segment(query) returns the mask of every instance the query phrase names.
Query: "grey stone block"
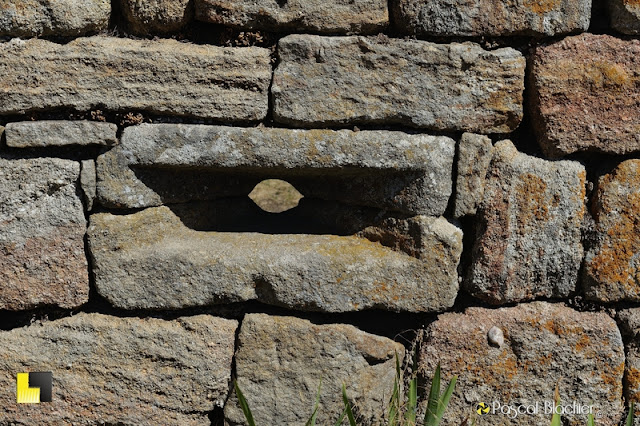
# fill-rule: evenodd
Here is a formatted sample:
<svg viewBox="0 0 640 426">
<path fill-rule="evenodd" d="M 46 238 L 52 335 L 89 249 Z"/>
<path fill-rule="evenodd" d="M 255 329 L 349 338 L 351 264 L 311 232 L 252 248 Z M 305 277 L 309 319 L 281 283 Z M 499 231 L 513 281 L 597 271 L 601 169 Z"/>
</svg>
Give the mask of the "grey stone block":
<svg viewBox="0 0 640 426">
<path fill-rule="evenodd" d="M 492 140 L 485 136 L 466 133 L 464 133 L 459 143 L 457 170 L 456 189 L 454 213 L 454 217 L 458 218 L 467 215 L 475 215 L 478 205 L 482 202 L 484 195 L 484 190 L 486 178 L 493 152 Z"/>
<path fill-rule="evenodd" d="M 30 147 L 64 146 L 71 145 L 85 146 L 90 145 L 102 145 L 109 146 L 117 143 L 117 125 L 110 123 L 83 121 L 63 121 L 44 120 L 40 121 L 20 122 L 8 123 L 5 131 L 7 146 L 19 148 Z"/>
</svg>

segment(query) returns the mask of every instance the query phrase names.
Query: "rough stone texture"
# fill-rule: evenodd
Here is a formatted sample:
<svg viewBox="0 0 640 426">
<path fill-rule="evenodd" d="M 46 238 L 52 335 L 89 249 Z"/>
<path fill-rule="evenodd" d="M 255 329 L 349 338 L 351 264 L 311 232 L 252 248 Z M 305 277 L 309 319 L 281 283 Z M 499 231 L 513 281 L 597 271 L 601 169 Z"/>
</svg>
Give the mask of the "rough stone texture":
<svg viewBox="0 0 640 426">
<path fill-rule="evenodd" d="M 45 36 L 75 36 L 97 32 L 107 29 L 111 12 L 111 0 L 105 0 L 0 0 L 0 36 L 26 37 Z"/>
<path fill-rule="evenodd" d="M 588 298 L 608 302 L 624 300 L 640 301 L 640 160 L 629 160 L 622 163 L 611 173 L 600 178 L 596 195 L 592 208 L 596 223 L 596 242 L 586 255 L 584 272 L 585 291 Z"/>
<path fill-rule="evenodd" d="M 87 262 L 84 250 L 84 237 L 86 224 L 81 201 L 77 194 L 76 184 L 80 171 L 79 163 L 73 161 L 43 158 L 43 159 L 14 160 L 0 159 L 0 309 L 18 310 L 29 309 L 43 305 L 55 305 L 65 308 L 77 307 L 87 301 L 89 290 Z"/>
<path fill-rule="evenodd" d="M 16 122 L 7 124 L 6 131 L 6 138 L 7 146 L 20 148 L 29 147 L 64 146 L 69 145 L 113 145 L 117 143 L 117 125 L 110 123 L 83 121 L 56 121 L 42 120 L 44 121 Z"/>
<path fill-rule="evenodd" d="M 482 402 L 491 405 L 496 401 L 503 405 L 521 406 L 540 403 L 540 415 L 523 414 L 513 418 L 491 412 L 481 418 L 483 423 L 494 425 L 547 425 L 552 415 L 543 413 L 545 401 L 553 405 L 555 385 L 559 383 L 561 403 L 570 407 L 574 403 L 581 405 L 593 405 L 594 414 L 599 412 L 603 417 L 597 417 L 597 424 L 614 426 L 622 416 L 622 378 L 625 365 L 624 346 L 615 321 L 604 313 L 577 312 L 560 304 L 536 302 L 511 308 L 492 309 L 470 308 L 464 313 L 445 313 L 429 326 L 419 352 L 419 375 L 429 383 L 438 362 L 442 364 L 442 376 L 448 380 L 454 375 L 458 375 L 457 385 L 445 415 L 444 424 L 460 424 L 463 419 L 472 414 L 476 404 Z M 504 344 L 499 347 L 489 344 L 487 333 L 495 325 L 504 333 Z M 587 415 L 563 415 L 570 425 L 586 425 Z"/>
<path fill-rule="evenodd" d="M 84 197 L 85 205 L 87 206 L 87 210 L 92 210 L 96 197 L 96 175 L 95 160 L 83 160 L 81 163 L 80 182 Z"/>
<path fill-rule="evenodd" d="M 405 33 L 441 36 L 507 36 L 516 35 L 539 36 L 549 36 L 587 30 L 590 22 L 591 0 L 529 0 L 515 1 L 493 0 L 462 0 L 454 2 L 450 0 L 399 0 L 392 3 L 395 5 L 394 14 L 396 27 Z"/>
<path fill-rule="evenodd" d="M 531 61 L 531 95 L 534 125 L 542 148 L 547 156 L 556 157 L 580 151 L 591 151 L 622 154 L 640 151 L 640 115 L 636 114 L 640 106 L 640 40 L 622 40 L 606 35 L 584 34 L 566 38 L 559 42 L 536 48 Z"/>
<path fill-rule="evenodd" d="M 380 0 L 357 0 L 351 1 L 331 0 L 327 2 L 322 2 L 303 0 L 282 1 L 276 0 L 264 0 L 257 2 L 250 0 L 196 0 L 196 19 L 217 24 L 221 24 L 238 28 L 282 32 L 310 32 L 326 34 L 374 34 L 383 30 L 388 25 L 389 15 L 386 1 Z"/>
<path fill-rule="evenodd" d="M 348 396 L 353 405 L 359 408 L 359 425 L 380 424 L 393 389 L 395 373 L 395 353 L 401 361 L 405 352 L 403 346 L 386 338 L 365 333 L 352 326 L 340 324 L 316 325 L 308 321 L 291 317 L 278 317 L 261 314 L 248 314 L 242 323 L 236 360 L 237 382 L 248 401 L 257 424 L 274 425 L 304 424 L 311 414 L 318 386 L 322 382 L 317 422 L 324 425 L 334 424 L 344 409 L 342 398 L 342 384 L 346 385 Z M 245 424 L 244 418 L 234 396 L 225 407 L 226 420 L 231 425 Z"/>
<path fill-rule="evenodd" d="M 192 7 L 189 0 L 120 0 L 122 11 L 129 25 L 130 30 L 137 34 L 145 35 L 164 34 L 178 31 L 188 23 L 192 16 Z"/>
<path fill-rule="evenodd" d="M 621 33 L 635 35 L 640 34 L 640 1 L 636 0 L 608 0 L 607 4 L 609 9 L 610 23 L 613 28 Z"/>
<path fill-rule="evenodd" d="M 266 116 L 268 105 L 268 92 L 271 76 L 269 51 L 260 47 L 230 48 L 184 43 L 173 40 L 136 40 L 106 37 L 78 38 L 65 46 L 38 39 L 25 41 L 17 40 L 0 45 L 0 73 L 3 77 L 0 86 L 0 114 L 20 114 L 30 111 L 58 108 L 71 108 L 84 111 L 95 109 L 114 111 L 140 110 L 159 114 L 206 118 L 232 122 L 261 120 Z"/>
<path fill-rule="evenodd" d="M 205 315 L 179 318 L 170 322 L 158 319 L 120 318 L 98 314 L 81 313 L 75 316 L 0 333 L 0 368 L 7 373 L 0 377 L 0 403 L 3 408 L 0 413 L 0 423 L 5 424 L 19 424 L 58 425 L 62 424 L 191 425 L 209 424 L 208 415 L 215 406 L 223 406 L 228 392 L 237 322 Z M 15 373 L 32 371 L 51 371 L 53 375 L 53 402 L 34 405 L 16 404 Z"/>
<path fill-rule="evenodd" d="M 626 343 L 625 386 L 625 399 L 628 403 L 633 402 L 637 408 L 640 402 L 640 308 L 632 308 L 623 310 L 618 312 L 618 321 L 622 335 L 626 337 Z M 637 425 L 640 420 L 640 409 L 635 409 L 636 417 L 633 425 Z"/>
<path fill-rule="evenodd" d="M 586 172 L 580 163 L 569 161 L 547 161 L 519 153 L 510 141 L 500 141 L 494 147 L 494 154 L 487 177 L 484 200 L 478 208 L 479 219 L 476 242 L 473 251 L 473 261 L 466 288 L 474 295 L 493 304 L 517 302 L 542 297 L 566 297 L 574 291 L 583 254 L 581 239 L 581 226 L 585 209 L 585 194 Z"/>
<path fill-rule="evenodd" d="M 491 141 L 488 137 L 469 133 L 465 133 L 460 140 L 458 154 L 456 191 L 454 213 L 454 217 L 458 218 L 467 215 L 472 215 L 476 213 L 477 207 L 483 200 L 485 182 L 493 151 L 493 146 Z"/>
<path fill-rule="evenodd" d="M 474 43 L 436 44 L 424 41 L 357 37 L 324 37 L 308 35 L 291 35 L 280 40 L 278 46 L 280 62 L 275 71 L 272 89 L 275 120 L 280 123 L 305 127 L 317 127 L 352 124 L 401 124 L 413 127 L 443 130 L 461 130 L 480 133 L 499 133 L 510 132 L 518 126 L 522 117 L 522 101 L 525 61 L 519 51 L 509 48 L 486 51 Z"/>
<path fill-rule="evenodd" d="M 356 236 L 318 235 L 282 233 L 230 232 L 199 231 L 208 217 L 215 223 L 217 212 L 229 207 L 226 199 L 217 204 L 205 204 L 198 212 L 195 205 L 190 206 L 186 215 L 178 206 L 150 208 L 131 215 L 94 214 L 90 217 L 89 242 L 98 292 L 116 307 L 124 308 L 175 309 L 257 299 L 264 303 L 302 310 L 333 312 L 354 311 L 375 308 L 396 311 L 422 312 L 443 310 L 453 305 L 458 289 L 457 267 L 462 249 L 462 232 L 442 218 L 419 217 L 412 220 L 413 226 L 421 226 L 423 230 L 414 237 L 416 258 L 405 253 L 411 249 L 411 243 L 398 251 Z"/>
<path fill-rule="evenodd" d="M 201 125 L 146 124 L 125 129 L 120 146 L 99 157 L 97 165 L 98 177 L 98 196 L 102 205 L 118 208 L 136 208 L 194 200 L 206 200 L 232 195 L 247 195 L 266 175 L 274 175 L 287 180 L 307 197 L 337 200 L 347 203 L 384 208 L 415 214 L 438 216 L 445 212 L 452 189 L 451 169 L 455 152 L 455 142 L 450 138 L 385 131 L 363 131 L 299 130 L 264 128 L 241 128 Z M 182 179 L 166 179 L 168 169 L 184 174 Z M 195 178 L 192 184 L 185 185 L 186 177 Z"/>
<path fill-rule="evenodd" d="M 622 335 L 626 337 L 635 338 L 640 337 L 640 308 L 631 308 L 618 311 L 617 316 L 618 321 L 620 330 Z"/>
</svg>

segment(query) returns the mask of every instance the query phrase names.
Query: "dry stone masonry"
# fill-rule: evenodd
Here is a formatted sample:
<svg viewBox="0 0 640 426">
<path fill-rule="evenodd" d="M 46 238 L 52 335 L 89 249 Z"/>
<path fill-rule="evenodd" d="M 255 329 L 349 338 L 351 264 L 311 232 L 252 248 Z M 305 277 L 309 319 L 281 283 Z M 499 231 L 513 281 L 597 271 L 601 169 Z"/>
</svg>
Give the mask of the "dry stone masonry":
<svg viewBox="0 0 640 426">
<path fill-rule="evenodd" d="M 426 411 L 426 394 L 437 365 L 442 366 L 443 384 L 459 376 L 442 424 L 549 425 L 556 385 L 565 410 L 562 424 L 585 425 L 590 410 L 598 425 L 617 426 L 640 397 L 640 4 L 638 0 L 330 0 L 323 2 L 304 0 L 0 0 L 0 372 L 0 424 L 247 425 L 233 383 L 237 381 L 259 425 L 305 424 L 318 400 L 317 424 L 334 424 L 344 411 L 343 384 L 359 425 L 386 424 L 398 367 L 404 386 L 417 374 L 419 413 Z M 16 373 L 53 372 L 53 402 L 18 404 Z M 489 413 L 478 415 L 479 403 L 489 404 Z M 538 405 L 539 411 L 513 412 Z"/>
</svg>

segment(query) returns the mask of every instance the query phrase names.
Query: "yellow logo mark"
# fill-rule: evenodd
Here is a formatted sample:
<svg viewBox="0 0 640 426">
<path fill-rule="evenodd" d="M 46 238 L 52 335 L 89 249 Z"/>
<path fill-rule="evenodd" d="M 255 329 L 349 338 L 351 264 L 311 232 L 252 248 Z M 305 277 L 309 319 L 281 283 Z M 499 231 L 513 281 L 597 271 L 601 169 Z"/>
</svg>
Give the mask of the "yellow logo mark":
<svg viewBox="0 0 640 426">
<path fill-rule="evenodd" d="M 17 373 L 17 403 L 40 403 L 40 388 L 29 388 L 29 373 Z"/>
<path fill-rule="evenodd" d="M 479 415 L 483 415 L 488 413 L 490 409 L 490 407 L 486 404 L 483 402 L 476 404 L 476 411 Z"/>
</svg>

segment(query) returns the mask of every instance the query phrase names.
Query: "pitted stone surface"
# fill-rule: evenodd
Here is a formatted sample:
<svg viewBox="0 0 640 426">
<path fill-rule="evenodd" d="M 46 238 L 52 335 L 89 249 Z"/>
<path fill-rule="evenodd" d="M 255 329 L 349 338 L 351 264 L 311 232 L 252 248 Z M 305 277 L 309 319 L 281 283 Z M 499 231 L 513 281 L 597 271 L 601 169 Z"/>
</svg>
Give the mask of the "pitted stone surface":
<svg viewBox="0 0 640 426">
<path fill-rule="evenodd" d="M 94 33 L 107 29 L 111 12 L 111 0 L 0 0 L 0 36 L 24 37 L 47 36 L 75 36 Z"/>
<path fill-rule="evenodd" d="M 84 250 L 84 237 L 86 224 L 81 201 L 77 193 L 77 183 L 80 171 L 79 163 L 67 160 L 46 158 L 10 160 L 0 159 L 0 309 L 19 310 L 30 309 L 44 305 L 55 305 L 65 308 L 77 307 L 88 300 L 89 287 L 87 261 Z"/>
<path fill-rule="evenodd" d="M 316 127 L 361 124 L 399 124 L 420 128 L 443 130 L 461 130 L 479 133 L 503 133 L 513 131 L 521 121 L 525 60 L 519 52 L 510 48 L 487 51 L 473 43 L 436 44 L 424 41 L 358 37 L 324 37 L 309 35 L 291 35 L 281 39 L 277 45 L 280 62 L 275 71 L 272 89 L 275 121 L 301 127 Z"/>
<path fill-rule="evenodd" d="M 483 200 L 486 177 L 492 156 L 493 150 L 493 146 L 491 141 L 488 137 L 469 133 L 464 133 L 459 143 L 455 204 L 454 213 L 454 217 L 458 218 L 467 215 L 472 215 L 476 213 L 477 207 Z"/>
<path fill-rule="evenodd" d="M 619 165 L 613 172 L 600 178 L 596 195 L 592 208 L 596 223 L 596 245 L 588 251 L 585 262 L 584 277 L 587 297 L 594 300 L 609 302 L 625 300 L 640 301 L 640 160 L 627 160 Z"/>
<path fill-rule="evenodd" d="M 459 0 L 455 2 L 448 0 L 397 0 L 395 4 L 395 26 L 405 33 L 441 36 L 508 36 L 516 35 L 539 36 L 550 36 L 578 31 L 585 31 L 589 28 L 591 9 L 591 0 L 531 0 L 515 1 L 493 0 Z"/>
<path fill-rule="evenodd" d="M 471 270 L 466 283 L 468 289 L 473 295 L 494 304 L 518 302 L 541 297 L 567 297 L 575 290 L 583 253 L 581 238 L 581 226 L 585 209 L 586 175 L 584 167 L 579 162 L 565 161 L 549 161 L 532 157 L 518 152 L 510 141 L 500 141 L 494 147 L 494 154 L 487 177 L 484 199 L 478 210 L 479 220 Z"/>
<path fill-rule="evenodd" d="M 268 92 L 271 76 L 269 51 L 260 47 L 231 48 L 183 43 L 173 40 L 136 40 L 107 37 L 78 38 L 64 45 L 37 39 L 25 41 L 17 40 L 0 44 L 0 73 L 3 77 L 0 86 L 0 114 L 17 114 L 55 108 L 69 108 L 81 111 L 88 111 L 96 108 L 107 111 L 122 111 L 139 110 L 157 114 L 204 118 L 236 122 L 257 121 L 266 117 L 268 106 Z"/>
<path fill-rule="evenodd" d="M 443 215 L 452 191 L 451 172 L 456 143 L 450 138 L 385 131 L 363 131 L 299 130 L 264 128 L 240 128 L 202 125 L 146 124 L 125 129 L 120 146 L 99 157 L 97 164 L 99 201 L 104 205 L 112 207 L 136 208 L 194 200 L 204 200 L 233 195 L 247 195 L 266 173 L 285 178 L 307 197 L 337 200 L 342 202 L 434 216 Z M 197 174 L 196 184 L 184 185 L 185 179 L 164 180 L 168 169 Z M 154 168 L 163 172 L 160 176 L 151 176 Z M 200 180 L 204 172 L 210 172 L 210 178 Z"/>
<path fill-rule="evenodd" d="M 640 2 L 636 0 L 608 0 L 607 3 L 609 9 L 610 21 L 611 26 L 618 31 L 625 34 L 635 35 L 640 34 Z"/>
<path fill-rule="evenodd" d="M 416 218 L 414 226 L 422 226 L 422 232 L 417 235 L 415 245 L 402 247 L 397 251 L 361 237 L 351 236 L 292 234 L 284 231 L 280 234 L 248 232 L 226 232 L 200 231 L 188 228 L 185 222 L 197 229 L 207 213 L 215 223 L 217 214 L 229 205 L 223 199 L 219 204 L 206 204 L 200 213 L 194 213 L 195 206 L 190 207 L 188 217 L 175 206 L 173 211 L 166 207 L 150 208 L 131 215 L 114 215 L 103 213 L 92 215 L 88 232 L 97 291 L 116 307 L 128 309 L 175 309 L 251 300 L 294 309 L 327 312 L 344 312 L 375 308 L 396 311 L 422 312 L 443 310 L 453 305 L 458 291 L 457 267 L 462 249 L 462 232 L 442 218 Z M 415 257 L 407 254 L 411 249 L 417 253 Z"/>
<path fill-rule="evenodd" d="M 552 44 L 537 46 L 531 59 L 531 96 L 534 126 L 541 146 L 547 156 L 557 157 L 581 151 L 591 151 L 618 154 L 626 154 L 640 151 L 640 115 L 636 114 L 640 106 L 640 40 L 623 40 L 606 35 L 581 34 Z"/>
<path fill-rule="evenodd" d="M 244 29 L 263 30 L 281 32 L 307 32 L 331 34 L 372 34 L 382 31 L 388 25 L 389 15 L 386 1 L 380 0 L 358 0 L 348 1 L 334 0 L 319 2 L 312 0 L 293 0 L 284 2 L 277 0 L 262 0 L 258 2 L 250 0 L 196 0 L 196 18 L 203 21 Z"/>
<path fill-rule="evenodd" d="M 72 317 L 41 323 L 0 333 L 0 368 L 8 373 L 0 376 L 0 422 L 4 424 L 58 425 L 62 424 L 195 425 L 209 424 L 208 414 L 217 406 L 223 406 L 228 393 L 237 322 L 207 315 L 183 317 L 170 321 L 148 318 L 121 318 L 99 314 L 80 313 Z M 32 371 L 51 371 L 53 376 L 53 401 L 49 403 L 17 405 L 16 401 L 15 372 L 27 372 Z"/>
<path fill-rule="evenodd" d="M 257 424 L 282 425 L 304 424 L 311 414 L 318 386 L 321 381 L 320 402 L 317 424 L 334 424 L 343 412 L 342 389 L 343 382 L 352 405 L 358 407 L 360 424 L 380 424 L 392 393 L 395 374 L 395 355 L 402 361 L 404 354 L 404 346 L 385 338 L 363 332 L 350 325 L 337 324 L 315 325 L 309 321 L 292 317 L 282 317 L 259 314 L 248 314 L 242 323 L 236 360 L 237 382 L 248 401 Z M 246 424 L 236 398 L 232 396 L 225 408 L 225 416 L 229 425 Z"/>
<path fill-rule="evenodd" d="M 42 120 L 43 121 L 20 122 L 8 123 L 6 129 L 6 138 L 7 146 L 19 148 L 76 145 L 113 145 L 117 143 L 117 125 L 110 123 L 83 121 L 64 121 Z"/>
<path fill-rule="evenodd" d="M 191 0 L 120 0 L 123 13 L 132 31 L 142 35 L 163 34 L 178 31 L 189 22 L 193 14 L 193 7 L 189 4 Z"/>
<path fill-rule="evenodd" d="M 445 413 L 444 424 L 460 424 L 479 401 L 491 405 L 493 401 L 509 406 L 529 405 L 539 403 L 540 409 L 537 415 L 522 414 L 514 418 L 491 412 L 482 417 L 493 425 L 547 425 L 552 417 L 544 412 L 544 403 L 553 404 L 555 385 L 559 384 L 561 404 L 571 407 L 574 403 L 578 405 L 592 405 L 598 424 L 616 426 L 623 415 L 622 394 L 622 379 L 625 366 L 625 356 L 622 338 L 614 320 L 604 313 L 578 312 L 561 304 L 536 302 L 509 308 L 491 309 L 469 308 L 463 313 L 448 313 L 440 315 L 428 328 L 419 350 L 419 376 L 429 384 L 437 363 L 441 364 L 443 380 L 458 374 L 456 389 Z M 487 332 L 495 325 L 503 331 L 504 343 L 500 346 L 490 344 Z M 566 414 L 561 418 L 573 426 L 586 425 L 587 415 Z"/>
</svg>

